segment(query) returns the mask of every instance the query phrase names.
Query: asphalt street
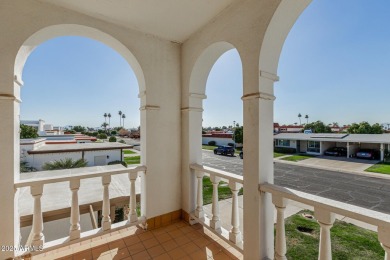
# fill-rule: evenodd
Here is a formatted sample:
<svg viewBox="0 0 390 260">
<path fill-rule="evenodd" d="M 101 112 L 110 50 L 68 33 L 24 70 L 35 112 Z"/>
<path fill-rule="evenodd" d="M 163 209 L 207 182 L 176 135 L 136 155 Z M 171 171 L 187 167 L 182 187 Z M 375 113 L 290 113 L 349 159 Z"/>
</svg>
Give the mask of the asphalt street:
<svg viewBox="0 0 390 260">
<path fill-rule="evenodd" d="M 275 162 L 274 167 L 274 172 L 275 184 L 289 188 L 352 204 L 363 207 L 390 214 L 390 180 L 353 174 L 312 168 Z M 203 164 L 215 168 L 225 170 L 225 171 L 241 175 L 243 171 L 243 161 L 237 156 L 232 157 L 219 155 L 214 155 L 212 151 L 207 151 L 203 150 Z"/>
</svg>

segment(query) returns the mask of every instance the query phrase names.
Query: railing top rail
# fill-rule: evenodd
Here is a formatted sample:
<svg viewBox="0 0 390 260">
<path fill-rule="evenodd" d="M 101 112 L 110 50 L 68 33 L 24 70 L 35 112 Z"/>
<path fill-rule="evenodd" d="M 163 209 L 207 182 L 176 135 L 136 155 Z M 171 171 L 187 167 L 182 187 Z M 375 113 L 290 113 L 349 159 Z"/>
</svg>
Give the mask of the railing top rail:
<svg viewBox="0 0 390 260">
<path fill-rule="evenodd" d="M 295 190 L 293 189 L 281 187 L 273 184 L 266 183 L 259 185 L 259 191 L 271 193 L 271 194 L 295 201 L 315 207 L 321 208 L 340 215 L 354 219 L 377 226 L 390 227 L 390 215 L 372 210 L 349 204 L 326 198 Z"/>
<path fill-rule="evenodd" d="M 205 166 L 198 164 L 190 164 L 190 168 L 197 171 L 202 171 L 206 173 L 214 175 L 228 180 L 232 180 L 238 183 L 239 183 L 243 184 L 244 182 L 243 176 L 238 175 L 221 170 L 206 166 Z"/>
<path fill-rule="evenodd" d="M 121 165 L 109 165 L 107 166 L 98 166 L 73 169 L 50 171 L 46 171 L 22 174 L 21 179 L 14 184 L 15 188 L 29 187 L 30 186 L 39 185 L 69 181 L 77 179 L 86 179 L 100 177 L 109 175 L 113 175 L 126 173 L 145 172 L 147 166 L 139 165 L 127 168 Z"/>
</svg>

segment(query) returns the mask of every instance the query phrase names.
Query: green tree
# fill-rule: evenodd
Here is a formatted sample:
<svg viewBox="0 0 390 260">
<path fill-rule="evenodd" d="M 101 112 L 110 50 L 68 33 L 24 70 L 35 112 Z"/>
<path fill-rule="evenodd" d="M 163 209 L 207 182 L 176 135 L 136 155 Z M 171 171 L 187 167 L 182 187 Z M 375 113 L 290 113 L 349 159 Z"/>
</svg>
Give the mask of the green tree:
<svg viewBox="0 0 390 260">
<path fill-rule="evenodd" d="M 353 123 L 347 130 L 348 133 L 355 134 L 381 134 L 383 133 L 383 129 L 382 128 L 378 123 L 374 124 L 371 126 L 368 122 L 364 121 L 360 123 Z"/>
<path fill-rule="evenodd" d="M 85 159 L 74 160 L 70 158 L 64 158 L 66 159 L 57 160 L 50 162 L 45 163 L 42 168 L 44 170 L 53 170 L 66 169 L 77 168 L 86 167 L 88 163 Z"/>
<path fill-rule="evenodd" d="M 331 133 L 331 128 L 323 123 L 322 121 L 317 121 L 305 125 L 304 130 L 311 130 L 315 133 Z"/>
<path fill-rule="evenodd" d="M 74 126 L 73 129 L 74 131 L 79 132 L 85 132 L 86 130 L 86 128 L 82 126 L 78 125 L 80 126 Z"/>
<path fill-rule="evenodd" d="M 243 126 L 239 127 L 236 127 L 234 133 L 234 139 L 235 143 L 243 143 Z"/>
<path fill-rule="evenodd" d="M 117 133 L 117 131 L 113 130 L 112 132 L 111 130 L 111 135 L 116 135 Z"/>
<path fill-rule="evenodd" d="M 21 124 L 20 127 L 20 139 L 35 138 L 39 137 L 37 130 L 37 129 L 31 126 L 26 126 L 28 125 Z"/>
<path fill-rule="evenodd" d="M 97 138 L 102 139 L 107 139 L 107 135 L 105 133 L 101 133 L 99 134 L 98 134 Z"/>
</svg>

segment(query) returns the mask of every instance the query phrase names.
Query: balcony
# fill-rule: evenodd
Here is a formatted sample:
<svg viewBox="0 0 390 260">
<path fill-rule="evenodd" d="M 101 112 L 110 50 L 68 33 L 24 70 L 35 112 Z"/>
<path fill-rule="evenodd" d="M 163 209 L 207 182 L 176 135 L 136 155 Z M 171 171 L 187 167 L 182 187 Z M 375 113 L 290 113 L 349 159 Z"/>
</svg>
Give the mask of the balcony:
<svg viewBox="0 0 390 260">
<path fill-rule="evenodd" d="M 192 174 L 196 175 L 196 206 L 195 211 L 191 212 L 185 221 L 186 215 L 179 212 L 149 219 L 144 216 L 138 217 L 136 211 L 137 186 L 142 185 L 137 181 L 140 175 L 147 174 L 147 169 L 144 165 L 128 168 L 120 166 L 112 166 L 94 167 L 87 169 L 68 170 L 56 172 L 38 173 L 32 178 L 26 178 L 16 183 L 15 188 L 20 189 L 26 187 L 30 188 L 34 203 L 32 230 L 26 245 L 30 248 L 43 249 L 29 252 L 20 251 L 20 258 L 47 259 L 123 259 L 130 256 L 134 259 L 179 259 L 183 258 L 194 259 L 243 259 L 245 244 L 242 232 L 242 217 L 245 212 L 245 208 L 239 207 L 239 199 L 238 192 L 244 183 L 243 177 L 220 170 L 197 164 L 191 164 Z M 275 221 L 276 236 L 275 241 L 275 259 L 286 259 L 286 238 L 284 221 L 285 217 L 284 213 L 289 201 L 302 203 L 314 208 L 314 215 L 320 227 L 319 259 L 332 259 L 330 230 L 335 220 L 335 215 L 341 215 L 377 227 L 378 233 L 378 238 L 386 252 L 385 260 L 390 249 L 390 216 L 382 213 L 271 184 L 265 183 L 259 186 L 259 193 L 266 193 L 272 195 L 272 202 L 275 207 L 276 216 Z M 45 186 L 64 182 L 69 184 L 71 205 L 69 235 L 63 238 L 45 243 L 41 200 L 42 192 Z M 100 178 L 102 188 L 102 214 L 101 227 L 84 232 L 80 232 L 79 195 L 80 181 Z M 129 195 L 129 213 L 124 221 L 112 224 L 110 216 L 110 180 L 120 175 L 128 177 Z M 218 199 L 218 186 L 221 181 L 225 182 L 232 191 L 230 209 L 223 209 L 230 212 L 222 217 L 219 207 L 221 203 Z M 209 213 L 203 204 L 203 179 L 205 175 L 209 176 L 213 186 L 212 202 Z M 139 196 L 142 202 L 142 191 Z M 47 178 L 50 173 L 53 177 Z M 40 177 L 44 174 L 45 178 Z"/>
</svg>

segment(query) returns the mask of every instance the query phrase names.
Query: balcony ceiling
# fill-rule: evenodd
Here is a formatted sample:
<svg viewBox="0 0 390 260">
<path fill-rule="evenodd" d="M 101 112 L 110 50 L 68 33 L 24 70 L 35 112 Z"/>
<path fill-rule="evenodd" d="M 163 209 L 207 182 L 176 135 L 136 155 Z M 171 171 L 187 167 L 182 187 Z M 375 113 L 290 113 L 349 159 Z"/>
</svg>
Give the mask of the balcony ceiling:
<svg viewBox="0 0 390 260">
<path fill-rule="evenodd" d="M 234 2 L 238 2 L 240 0 L 81 0 L 40 0 L 43 2 L 56 5 L 94 17 L 99 19 L 126 27 L 162 38 L 176 42 L 183 42 L 187 39 L 195 32 L 210 21 L 226 8 Z"/>
</svg>

